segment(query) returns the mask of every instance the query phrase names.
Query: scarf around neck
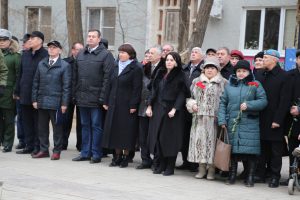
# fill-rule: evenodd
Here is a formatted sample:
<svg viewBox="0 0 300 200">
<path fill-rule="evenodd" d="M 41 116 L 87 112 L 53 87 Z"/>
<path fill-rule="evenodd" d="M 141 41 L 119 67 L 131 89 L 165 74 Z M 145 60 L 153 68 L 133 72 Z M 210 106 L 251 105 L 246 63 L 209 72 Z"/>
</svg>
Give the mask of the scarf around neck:
<svg viewBox="0 0 300 200">
<path fill-rule="evenodd" d="M 118 62 L 119 72 L 118 70 L 118 74 L 119 76 L 122 72 L 133 60 L 129 60 L 125 61 L 124 62 L 119 60 Z"/>
</svg>

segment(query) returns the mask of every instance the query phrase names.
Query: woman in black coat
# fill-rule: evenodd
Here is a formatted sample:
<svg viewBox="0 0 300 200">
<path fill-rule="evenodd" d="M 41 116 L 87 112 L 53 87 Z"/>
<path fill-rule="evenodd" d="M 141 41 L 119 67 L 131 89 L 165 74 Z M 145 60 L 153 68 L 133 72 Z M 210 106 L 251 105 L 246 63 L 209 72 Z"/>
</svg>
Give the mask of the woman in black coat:
<svg viewBox="0 0 300 200">
<path fill-rule="evenodd" d="M 158 157 L 160 162 L 159 167 L 154 170 L 153 174 L 159 174 L 164 171 L 163 175 L 167 176 L 174 174 L 174 170 L 177 153 L 179 152 L 181 147 L 184 129 L 184 113 L 183 111 L 185 103 L 185 99 L 189 96 L 189 90 L 186 85 L 184 72 L 182 72 L 181 61 L 179 54 L 175 52 L 170 52 L 166 57 L 166 67 L 159 70 L 153 82 L 152 89 L 146 113 L 150 117 L 149 132 L 148 140 L 150 152 Z"/>
<path fill-rule="evenodd" d="M 137 108 L 138 108 L 141 96 L 143 71 L 139 64 L 135 61 L 136 53 L 133 47 L 129 44 L 124 44 L 119 47 L 119 60 L 118 64 L 113 71 L 108 85 L 103 107 L 107 112 L 104 129 L 103 142 L 103 147 L 111 149 L 115 149 L 116 154 L 110 166 L 128 167 L 128 159 L 129 151 L 135 149 L 136 138 L 138 131 L 138 115 Z"/>
</svg>

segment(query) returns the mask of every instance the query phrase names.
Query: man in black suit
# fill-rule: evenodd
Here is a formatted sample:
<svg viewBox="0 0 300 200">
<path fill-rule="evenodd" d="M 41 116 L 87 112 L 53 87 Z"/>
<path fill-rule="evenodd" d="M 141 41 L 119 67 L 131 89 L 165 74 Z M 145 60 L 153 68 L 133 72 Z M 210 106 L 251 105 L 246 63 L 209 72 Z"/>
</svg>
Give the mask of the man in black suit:
<svg viewBox="0 0 300 200">
<path fill-rule="evenodd" d="M 68 139 L 72 128 L 73 116 L 75 105 L 73 101 L 70 101 L 68 108 L 66 112 L 66 120 L 64 124 L 63 125 L 63 143 L 62 150 L 67 150 L 68 144 Z M 71 52 L 71 56 L 64 59 L 65 61 L 69 63 L 73 71 L 75 64 L 77 55 L 82 48 L 83 50 L 83 44 L 82 44 L 79 42 L 75 42 L 72 46 Z M 76 136 L 77 138 L 76 147 L 78 151 L 81 151 L 81 131 L 80 114 L 79 109 L 76 108 Z"/>
</svg>

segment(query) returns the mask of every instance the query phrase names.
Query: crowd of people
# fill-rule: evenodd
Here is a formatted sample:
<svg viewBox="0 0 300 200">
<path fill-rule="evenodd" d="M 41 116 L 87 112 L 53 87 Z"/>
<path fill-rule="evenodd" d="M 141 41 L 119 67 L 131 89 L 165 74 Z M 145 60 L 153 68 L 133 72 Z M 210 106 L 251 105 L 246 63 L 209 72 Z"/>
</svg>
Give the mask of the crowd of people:
<svg viewBox="0 0 300 200">
<path fill-rule="evenodd" d="M 209 48 L 204 53 L 200 47 L 194 47 L 190 54 L 190 61 L 186 64 L 182 63 L 180 56 L 170 44 L 152 46 L 146 52 L 143 60 L 139 62 L 134 47 L 128 43 L 122 44 L 118 49 L 118 55 L 116 59 L 108 49 L 108 43 L 97 29 L 88 30 L 86 45 L 77 42 L 73 44 L 70 57 L 62 59 L 61 55 L 63 47 L 59 41 L 53 40 L 47 44 L 47 49 L 43 48 L 44 36 L 40 30 L 25 34 L 22 40 L 22 50 L 18 51 L 18 39 L 12 36 L 11 32 L 5 29 L 0 29 L 0 142 L 3 153 L 11 152 L 14 143 L 15 125 L 15 116 L 17 112 L 17 136 L 19 141 L 17 154 L 31 154 L 33 159 L 50 157 L 49 148 L 49 121 L 53 127 L 53 151 L 50 160 L 59 160 L 62 150 L 67 150 L 69 137 L 72 126 L 73 116 L 76 105 L 76 132 L 77 140 L 76 147 L 80 154 L 72 161 L 88 161 L 92 164 L 97 163 L 110 152 L 113 156 L 110 167 L 127 167 L 132 160 L 136 149 L 140 149 L 142 162 L 135 169 L 152 169 L 154 174 L 173 175 L 175 169 L 196 172 L 195 178 L 213 180 L 216 173 L 227 177 L 226 184 L 234 184 L 237 178 L 244 179 L 245 185 L 252 188 L 256 182 L 267 182 L 270 188 L 279 187 L 280 174 L 282 166 L 282 156 L 288 154 L 293 162 L 291 152 L 300 145 L 300 122 L 298 118 L 300 110 L 300 94 L 297 85 L 300 80 L 300 50 L 296 54 L 296 68 L 286 73 L 279 64 L 280 55 L 278 51 L 270 49 L 257 53 L 254 58 L 252 67 L 239 49 L 230 51 L 227 47 Z M 221 130 L 227 132 L 232 149 L 229 173 L 215 169 L 214 160 L 217 136 Z M 237 168 L 239 160 L 243 162 L 244 170 L 238 177 Z M 182 155 L 182 165 L 175 166 L 177 156 L 180 151 Z M 285 152 L 287 145 L 289 150 Z"/>
</svg>

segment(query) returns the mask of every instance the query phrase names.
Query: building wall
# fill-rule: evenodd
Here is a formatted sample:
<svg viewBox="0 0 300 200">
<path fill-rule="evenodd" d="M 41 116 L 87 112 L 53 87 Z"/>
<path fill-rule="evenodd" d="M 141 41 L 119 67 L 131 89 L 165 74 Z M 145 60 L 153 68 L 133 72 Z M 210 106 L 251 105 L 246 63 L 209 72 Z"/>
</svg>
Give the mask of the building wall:
<svg viewBox="0 0 300 200">
<path fill-rule="evenodd" d="M 115 45 L 111 49 L 115 56 L 117 53 L 117 49 L 123 42 L 123 34 L 124 36 L 124 42 L 131 43 L 137 51 L 138 58 L 142 59 L 145 50 L 146 30 L 147 1 L 143 0 L 131 0 L 129 4 L 127 0 L 109 0 L 111 1 L 103 0 L 82 0 L 82 22 L 84 38 L 85 41 L 87 30 L 88 8 L 109 7 L 116 7 L 116 18 Z M 66 7 L 65 0 L 22 0 L 24 1 L 16 0 L 9 0 L 9 28 L 12 33 L 19 38 L 21 39 L 26 29 L 26 6 L 48 6 L 52 7 L 52 28 L 53 26 L 52 38 L 61 42 L 65 48 L 64 55 L 66 55 L 68 51 L 67 47 L 68 42 L 66 16 Z M 118 16 L 118 6 L 120 13 L 120 20 Z M 123 27 L 123 31 L 121 30 L 120 21 Z"/>
<path fill-rule="evenodd" d="M 248 7 L 260 8 L 263 7 L 295 7 L 296 9 L 297 1 L 295 0 L 250 0 L 252 1 L 246 0 L 223 0 L 223 6 L 222 19 L 216 19 L 211 17 L 208 24 L 204 41 L 202 48 L 206 49 L 211 47 L 216 48 L 223 46 L 225 46 L 231 49 L 240 49 L 240 37 L 242 26 L 241 28 L 242 18 L 242 14 L 243 8 Z"/>
<path fill-rule="evenodd" d="M 53 8 L 51 10 L 52 14 L 52 38 L 61 42 L 63 46 L 67 46 L 67 29 L 66 18 L 65 1 L 59 0 L 46 0 L 42 1 L 38 0 L 26 0 L 22 1 L 16 0 L 10 0 L 8 5 L 9 9 L 8 15 L 9 15 L 8 19 L 9 29 L 17 38 L 22 38 L 25 32 L 26 28 L 26 11 L 25 6 L 38 6 L 36 7 L 44 6 L 49 6 Z"/>
</svg>

